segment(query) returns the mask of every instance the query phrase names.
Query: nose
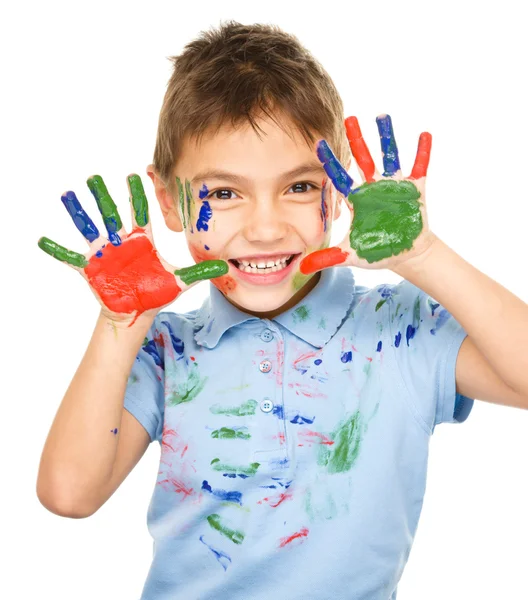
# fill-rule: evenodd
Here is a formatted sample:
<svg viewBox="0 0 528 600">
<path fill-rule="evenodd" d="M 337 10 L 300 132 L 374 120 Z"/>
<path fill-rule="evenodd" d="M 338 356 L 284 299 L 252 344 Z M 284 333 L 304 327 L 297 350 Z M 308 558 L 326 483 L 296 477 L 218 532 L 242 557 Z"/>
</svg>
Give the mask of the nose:
<svg viewBox="0 0 528 600">
<path fill-rule="evenodd" d="M 250 212 L 244 230 L 244 234 L 247 240 L 254 243 L 260 242 L 270 244 L 274 243 L 283 239 L 287 236 L 289 229 L 289 225 L 277 202 L 273 199 L 264 198 L 258 200 L 251 205 Z"/>
</svg>

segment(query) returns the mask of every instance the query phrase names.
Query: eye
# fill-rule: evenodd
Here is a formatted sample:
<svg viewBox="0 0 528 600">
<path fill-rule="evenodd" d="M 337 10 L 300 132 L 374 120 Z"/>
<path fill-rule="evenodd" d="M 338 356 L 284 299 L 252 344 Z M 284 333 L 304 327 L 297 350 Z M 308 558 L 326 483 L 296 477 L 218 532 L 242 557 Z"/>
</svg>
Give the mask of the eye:
<svg viewBox="0 0 528 600">
<path fill-rule="evenodd" d="M 311 190 L 306 189 L 306 186 L 310 186 L 313 189 L 317 189 L 314 185 L 307 182 L 300 182 L 292 185 L 289 189 L 295 189 L 296 193 L 304 193 L 309 191 Z"/>
<path fill-rule="evenodd" d="M 230 200 L 235 198 L 229 196 L 229 194 L 235 194 L 232 190 L 226 189 L 217 189 L 219 190 L 215 190 L 208 195 L 206 199 L 223 200 Z M 220 194 L 220 196 L 217 195 Z"/>
</svg>

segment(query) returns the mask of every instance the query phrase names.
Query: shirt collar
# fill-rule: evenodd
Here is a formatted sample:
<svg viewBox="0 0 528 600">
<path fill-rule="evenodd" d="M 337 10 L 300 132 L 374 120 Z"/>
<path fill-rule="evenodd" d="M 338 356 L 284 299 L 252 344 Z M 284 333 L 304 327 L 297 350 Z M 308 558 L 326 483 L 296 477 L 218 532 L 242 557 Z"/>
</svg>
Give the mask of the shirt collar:
<svg viewBox="0 0 528 600">
<path fill-rule="evenodd" d="M 355 288 L 354 277 L 351 269 L 347 267 L 334 267 L 322 271 L 320 281 L 298 304 L 273 319 L 296 336 L 316 347 L 321 348 L 332 338 L 344 320 L 352 303 Z M 231 304 L 214 285 L 210 283 L 210 294 L 198 311 L 196 317 L 196 331 L 194 337 L 197 344 L 213 349 L 227 330 L 246 321 L 260 320 L 256 317 L 244 312 Z"/>
</svg>

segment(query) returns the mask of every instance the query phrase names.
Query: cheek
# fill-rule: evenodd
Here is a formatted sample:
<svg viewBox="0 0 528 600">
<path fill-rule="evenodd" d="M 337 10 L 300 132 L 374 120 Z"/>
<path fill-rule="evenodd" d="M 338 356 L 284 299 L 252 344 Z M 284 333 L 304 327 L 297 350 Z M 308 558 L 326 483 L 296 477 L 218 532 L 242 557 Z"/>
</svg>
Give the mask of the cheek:
<svg viewBox="0 0 528 600">
<path fill-rule="evenodd" d="M 207 250 L 201 246 L 197 245 L 194 240 L 189 242 L 189 252 L 197 264 L 206 260 L 215 260 L 220 257 L 211 250 Z M 211 280 L 211 281 L 222 293 L 227 294 L 234 291 L 237 285 L 234 279 L 228 274 L 225 275 Z"/>
</svg>

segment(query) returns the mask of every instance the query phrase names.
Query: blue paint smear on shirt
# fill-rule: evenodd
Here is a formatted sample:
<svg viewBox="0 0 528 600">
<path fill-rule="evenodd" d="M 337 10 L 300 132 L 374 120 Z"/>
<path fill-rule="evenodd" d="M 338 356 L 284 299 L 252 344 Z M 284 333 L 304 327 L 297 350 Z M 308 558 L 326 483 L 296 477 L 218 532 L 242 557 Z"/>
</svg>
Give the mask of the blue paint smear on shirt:
<svg viewBox="0 0 528 600">
<path fill-rule="evenodd" d="M 160 355 L 159 355 L 157 347 L 154 340 L 150 340 L 142 347 L 143 351 L 144 351 L 152 357 L 156 365 L 164 369 L 164 363 Z"/>
<path fill-rule="evenodd" d="M 413 327 L 413 325 L 409 324 L 406 329 L 406 338 L 408 348 L 409 346 L 409 340 L 413 339 L 415 335 L 417 328 Z"/>
<path fill-rule="evenodd" d="M 436 332 L 451 318 L 451 314 L 446 309 L 442 309 L 438 315 L 438 316 L 435 323 L 435 328 L 430 330 L 431 335 L 436 335 Z"/>
<path fill-rule="evenodd" d="M 209 334 L 212 328 L 213 324 L 215 320 L 215 318 L 214 318 L 209 321 L 209 322 L 206 329 L 206 333 Z"/>
<path fill-rule="evenodd" d="M 378 343 L 376 351 L 379 352 L 382 350 L 382 343 L 381 339 Z"/>
<path fill-rule="evenodd" d="M 289 460 L 287 457 L 283 459 L 271 459 L 269 462 L 270 467 L 273 468 L 287 468 L 289 464 Z"/>
<path fill-rule="evenodd" d="M 341 355 L 341 362 L 346 363 L 351 362 L 352 360 L 352 351 L 348 351 L 346 352 L 342 352 Z"/>
<path fill-rule="evenodd" d="M 310 419 L 311 418 L 304 417 L 298 414 L 292 419 L 289 421 L 293 424 L 312 424 L 315 419 L 315 415 L 314 417 Z"/>
<path fill-rule="evenodd" d="M 322 359 L 316 359 L 314 362 L 315 365 L 320 365 L 322 363 Z"/>
<path fill-rule="evenodd" d="M 237 503 L 241 505 L 242 503 L 242 496 L 241 492 L 235 491 L 229 491 L 218 489 L 213 490 L 205 479 L 202 484 L 202 489 L 207 491 L 216 497 L 224 501 L 233 502 Z"/>
<path fill-rule="evenodd" d="M 204 541 L 204 536 L 202 535 L 199 539 L 215 556 L 218 561 L 225 571 L 229 565 L 226 561 L 232 562 L 232 559 L 225 553 L 219 550 L 215 549 Z"/>
<path fill-rule="evenodd" d="M 169 321 L 162 321 L 161 323 L 166 326 L 169 332 L 170 337 L 172 345 L 176 353 L 183 356 L 184 349 L 184 343 L 181 339 L 174 335 L 171 325 Z M 182 356 L 180 356 L 179 360 Z"/>
<path fill-rule="evenodd" d="M 395 347 L 399 347 L 401 340 L 401 332 L 397 332 L 399 333 L 395 336 Z"/>
<path fill-rule="evenodd" d="M 272 413 L 280 419 L 284 419 L 284 415 L 283 406 L 281 405 L 277 405 L 273 407 Z"/>
</svg>

